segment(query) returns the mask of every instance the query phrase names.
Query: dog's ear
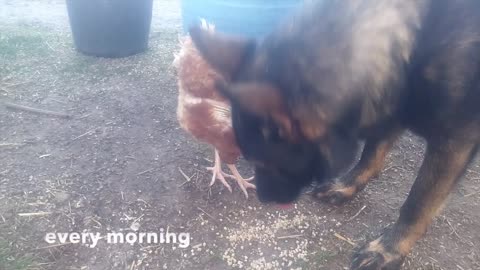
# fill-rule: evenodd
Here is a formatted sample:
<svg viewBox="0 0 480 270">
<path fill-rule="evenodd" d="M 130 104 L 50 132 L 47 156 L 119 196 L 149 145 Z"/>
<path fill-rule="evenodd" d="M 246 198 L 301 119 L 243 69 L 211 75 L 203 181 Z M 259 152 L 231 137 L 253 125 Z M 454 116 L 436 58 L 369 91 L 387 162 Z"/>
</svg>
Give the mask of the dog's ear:
<svg viewBox="0 0 480 270">
<path fill-rule="evenodd" d="M 311 141 L 315 141 L 321 138 L 326 134 L 327 128 L 327 118 L 324 112 L 320 109 L 312 110 L 310 106 L 305 106 L 289 109 L 284 99 L 276 88 L 267 83 L 262 83 L 256 82 L 227 85 L 225 81 L 218 81 L 216 86 L 220 93 L 232 102 L 248 112 L 263 118 L 269 118 L 274 120 L 276 124 L 280 127 L 286 138 L 293 142 L 297 141 L 301 138 Z"/>
<path fill-rule="evenodd" d="M 244 110 L 259 117 L 272 119 L 281 129 L 285 136 L 290 139 L 298 138 L 297 133 L 294 127 L 293 121 L 289 115 L 287 106 L 286 105 L 278 90 L 269 84 L 256 82 L 228 85 L 224 82 L 220 81 L 217 84 L 217 89 L 234 104 L 236 104 Z"/>
<path fill-rule="evenodd" d="M 255 47 L 255 43 L 253 39 L 249 39 L 236 36 L 231 36 L 224 34 L 214 32 L 204 29 L 199 26 L 190 28 L 189 33 L 195 45 L 205 59 L 213 68 L 227 79 L 230 79 L 239 69 L 245 59 Z"/>
<path fill-rule="evenodd" d="M 297 119 L 299 128 L 301 133 L 303 137 L 309 141 L 315 141 L 321 138 L 326 134 L 327 128 L 327 117 L 324 111 L 317 106 L 309 104 L 303 104 L 305 105 L 300 107 L 292 109 L 292 114 L 295 119 Z"/>
</svg>

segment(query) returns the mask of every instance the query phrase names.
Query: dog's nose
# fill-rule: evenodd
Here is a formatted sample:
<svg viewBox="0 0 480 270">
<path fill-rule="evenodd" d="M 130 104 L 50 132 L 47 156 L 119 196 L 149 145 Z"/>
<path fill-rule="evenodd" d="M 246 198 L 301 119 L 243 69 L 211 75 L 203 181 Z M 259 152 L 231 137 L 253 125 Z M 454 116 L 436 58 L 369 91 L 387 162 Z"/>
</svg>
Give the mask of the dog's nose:
<svg viewBox="0 0 480 270">
<path fill-rule="evenodd" d="M 270 203 L 274 202 L 274 200 L 270 195 L 269 197 L 268 193 L 263 193 L 261 190 L 260 192 L 257 188 L 257 194 L 258 200 L 262 203 L 267 204 L 265 203 Z"/>
</svg>

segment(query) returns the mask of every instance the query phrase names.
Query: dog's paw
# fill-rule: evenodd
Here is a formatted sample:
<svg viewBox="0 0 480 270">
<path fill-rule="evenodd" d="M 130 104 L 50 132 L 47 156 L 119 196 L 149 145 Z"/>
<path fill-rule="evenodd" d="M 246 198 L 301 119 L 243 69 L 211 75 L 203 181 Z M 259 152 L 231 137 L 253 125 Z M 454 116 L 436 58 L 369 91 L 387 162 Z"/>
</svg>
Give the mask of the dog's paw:
<svg viewBox="0 0 480 270">
<path fill-rule="evenodd" d="M 376 240 L 369 243 L 362 247 L 360 250 L 355 253 L 352 261 L 351 270 L 399 270 L 402 264 L 405 257 L 398 252 L 390 250 L 382 244 L 382 236 Z"/>
<path fill-rule="evenodd" d="M 352 199 L 356 193 L 356 186 L 346 186 L 340 182 L 334 181 L 319 186 L 314 189 L 313 194 L 314 197 L 329 204 L 338 205 L 342 204 Z"/>
</svg>

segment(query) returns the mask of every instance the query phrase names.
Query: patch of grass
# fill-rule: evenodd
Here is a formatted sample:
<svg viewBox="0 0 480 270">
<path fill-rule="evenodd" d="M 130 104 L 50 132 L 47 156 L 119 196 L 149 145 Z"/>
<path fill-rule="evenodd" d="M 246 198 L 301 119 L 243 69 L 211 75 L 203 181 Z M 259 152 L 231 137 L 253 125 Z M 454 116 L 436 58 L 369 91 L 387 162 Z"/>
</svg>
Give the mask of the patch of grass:
<svg viewBox="0 0 480 270">
<path fill-rule="evenodd" d="M 33 257 L 26 255 L 19 255 L 4 241 L 0 241 L 0 269 L 11 270 L 27 270 L 32 268 L 34 263 Z"/>
<path fill-rule="evenodd" d="M 90 72 L 91 74 L 92 67 L 96 65 L 99 60 L 99 58 L 77 54 L 79 55 L 74 55 L 72 56 L 69 62 L 65 63 L 62 69 L 62 72 L 67 73 L 80 74 L 84 74 Z"/>
<path fill-rule="evenodd" d="M 18 77 L 18 73 L 28 73 L 35 72 L 39 66 L 44 65 L 56 57 L 56 52 L 51 48 L 63 41 L 55 32 L 48 28 L 27 24 L 18 24 L 0 25 L 0 77 L 6 77 L 11 76 Z"/>
<path fill-rule="evenodd" d="M 44 29 L 31 26 L 26 26 L 21 25 L 14 27 L 11 26 L 7 27 L 0 27 L 0 59 L 9 60 L 30 55 L 43 55 L 47 53 L 49 49 L 47 44 L 47 40 L 50 34 Z"/>
<path fill-rule="evenodd" d="M 44 79 L 59 76 L 66 78 L 81 78 L 87 82 L 93 84 L 104 81 L 113 77 L 132 76 L 143 76 L 143 66 L 149 65 L 158 69 L 154 64 L 153 59 L 165 58 L 165 53 L 157 55 L 155 50 L 150 50 L 145 53 L 126 58 L 113 59 L 87 56 L 75 51 L 73 41 L 68 32 L 54 31 L 44 26 L 39 26 L 26 23 L 16 23 L 18 24 L 0 25 L 0 77 L 13 77 L 32 82 L 40 76 Z M 157 40 L 163 45 L 163 40 Z M 162 67 L 161 63 L 157 66 Z"/>
</svg>

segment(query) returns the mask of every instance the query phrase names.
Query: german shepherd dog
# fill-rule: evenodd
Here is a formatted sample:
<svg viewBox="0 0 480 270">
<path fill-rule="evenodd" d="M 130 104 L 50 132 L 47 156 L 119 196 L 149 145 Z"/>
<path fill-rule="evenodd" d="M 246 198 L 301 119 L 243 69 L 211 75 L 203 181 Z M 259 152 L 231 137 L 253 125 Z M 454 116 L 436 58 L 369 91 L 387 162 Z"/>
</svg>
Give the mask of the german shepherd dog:
<svg viewBox="0 0 480 270">
<path fill-rule="evenodd" d="M 403 131 L 408 129 L 425 138 L 427 147 L 424 159 L 414 184 L 395 224 L 378 238 L 362 247 L 354 255 L 350 269 L 398 269 L 416 241 L 421 237 L 474 156 L 480 143 L 480 0 L 324 0 L 311 3 L 295 16 L 261 41 L 205 31 L 195 26 L 189 30 L 196 45 L 206 60 L 227 79 L 217 82 L 218 89 L 232 102 L 232 119 L 237 141 L 245 158 L 254 164 L 258 198 L 263 202 L 292 203 L 305 187 L 316 184 L 314 196 L 329 203 L 339 204 L 349 200 L 380 173 L 386 154 Z M 335 180 L 354 160 L 361 140 L 365 144 L 360 160 L 352 170 Z"/>
</svg>

